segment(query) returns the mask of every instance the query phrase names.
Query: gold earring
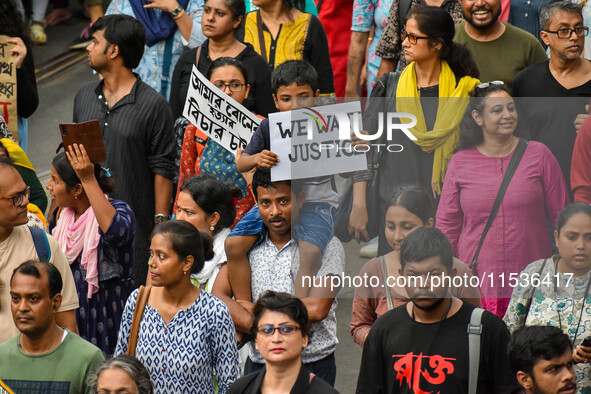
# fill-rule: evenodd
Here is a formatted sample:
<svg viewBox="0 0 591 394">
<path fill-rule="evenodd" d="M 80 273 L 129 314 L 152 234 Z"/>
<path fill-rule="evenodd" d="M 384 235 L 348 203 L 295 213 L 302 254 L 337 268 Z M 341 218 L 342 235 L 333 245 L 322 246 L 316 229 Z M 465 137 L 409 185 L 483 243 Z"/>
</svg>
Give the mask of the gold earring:
<svg viewBox="0 0 591 394">
<path fill-rule="evenodd" d="M 182 273 L 185 275 L 188 273 L 185 271 Z"/>
</svg>

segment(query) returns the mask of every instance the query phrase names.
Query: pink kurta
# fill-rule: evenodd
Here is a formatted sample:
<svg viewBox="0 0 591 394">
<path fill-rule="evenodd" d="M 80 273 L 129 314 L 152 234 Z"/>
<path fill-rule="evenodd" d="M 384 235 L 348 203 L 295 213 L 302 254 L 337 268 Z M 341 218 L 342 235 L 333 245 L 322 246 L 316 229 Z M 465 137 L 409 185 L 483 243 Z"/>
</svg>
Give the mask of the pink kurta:
<svg viewBox="0 0 591 394">
<path fill-rule="evenodd" d="M 530 262 L 551 256 L 551 240 L 546 217 L 555 228 L 558 213 L 570 202 L 559 164 L 546 146 L 531 140 L 508 188 L 498 212 L 486 237 L 478 259 L 477 276 L 485 279 L 481 284 L 481 294 L 486 308 L 502 318 L 512 292 L 509 280 L 509 273 L 520 273 Z M 513 153 L 503 158 L 485 156 L 473 147 L 454 154 L 447 171 L 437 214 L 436 226 L 448 236 L 452 244 L 454 255 L 464 262 L 471 262 L 505 172 Z"/>
</svg>

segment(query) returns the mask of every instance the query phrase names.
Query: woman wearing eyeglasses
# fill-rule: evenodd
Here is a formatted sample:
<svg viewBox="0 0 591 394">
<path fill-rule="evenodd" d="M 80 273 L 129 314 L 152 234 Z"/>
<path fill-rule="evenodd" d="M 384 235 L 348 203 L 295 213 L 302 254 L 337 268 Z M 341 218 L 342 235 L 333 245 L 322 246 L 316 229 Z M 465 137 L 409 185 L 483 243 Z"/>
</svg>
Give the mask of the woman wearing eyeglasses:
<svg viewBox="0 0 591 394">
<path fill-rule="evenodd" d="M 236 199 L 236 217 L 234 223 L 240 220 L 255 204 L 254 198 L 247 188 L 247 181 L 237 169 L 235 156 L 219 144 L 212 140 L 195 126 L 191 124 L 187 127 L 183 138 L 177 194 L 177 200 L 182 185 L 189 178 L 200 175 L 210 175 L 223 182 L 231 182 L 237 185 L 242 193 L 242 197 Z M 207 69 L 206 76 L 212 83 L 226 94 L 241 104 L 248 97 L 250 90 L 247 71 L 241 62 L 231 57 L 222 57 L 215 60 Z M 175 212 L 177 212 L 177 205 L 175 200 Z"/>
<path fill-rule="evenodd" d="M 475 86 L 470 105 L 461 126 L 461 145 L 451 160 L 447 173 L 436 219 L 436 226 L 447 235 L 451 242 L 455 256 L 465 262 L 473 262 L 490 213 L 511 159 L 519 150 L 520 139 L 515 132 L 518 125 L 518 116 L 514 100 L 508 93 L 508 89 L 500 80 Z M 547 222 L 555 228 L 558 214 L 570 201 L 563 177 L 558 163 L 548 148 L 540 143 L 531 140 L 527 146 L 504 195 L 498 211 L 483 241 L 476 264 L 471 263 L 476 275 L 480 277 L 486 275 L 486 280 L 481 285 L 483 307 L 502 318 L 510 301 L 512 287 L 517 284 L 513 279 L 533 260 L 547 258 L 552 255 L 552 245 Z"/>
<path fill-rule="evenodd" d="M 302 350 L 307 346 L 309 339 L 308 313 L 306 307 L 301 300 L 286 293 L 267 291 L 254 305 L 251 331 L 255 338 L 257 349 L 265 360 L 265 368 L 259 371 L 238 379 L 229 389 L 228 394 L 288 393 L 329 394 L 338 393 L 333 387 L 308 371 L 302 363 L 301 356 Z"/>
<path fill-rule="evenodd" d="M 375 84 L 363 122 L 370 135 L 383 131 L 368 155 L 368 162 L 377 163 L 380 167 L 373 174 L 370 170 L 354 175 L 354 189 L 353 206 L 349 222 L 349 233 L 355 233 L 355 239 L 369 238 L 366 230 L 368 219 L 379 223 L 379 237 L 378 255 L 384 255 L 392 250 L 384 234 L 385 223 L 383 213 L 375 218 L 368 218 L 366 192 L 367 182 L 377 175 L 379 199 L 376 206 L 383 207 L 394 188 L 404 184 L 414 184 L 433 195 L 439 195 L 449 161 L 459 140 L 459 125 L 467 105 L 468 94 L 478 82 L 478 70 L 469 50 L 464 46 L 453 42 L 455 31 L 453 18 L 443 8 L 420 5 L 412 8 L 405 20 L 406 30 L 402 44 L 405 58 L 410 64 L 401 72 L 386 74 Z M 416 125 L 408 129 L 415 141 L 400 130 L 394 130 L 389 138 L 385 125 L 388 121 L 386 113 L 413 113 L 417 119 Z M 410 119 L 394 119 L 394 123 L 408 123 Z"/>
<path fill-rule="evenodd" d="M 75 313 L 80 336 L 100 348 L 106 356 L 114 353 L 117 340 L 117 332 L 127 297 L 135 287 L 132 279 L 133 249 L 135 226 L 135 217 L 129 205 L 122 201 L 108 198 L 108 193 L 114 190 L 114 183 L 108 170 L 91 162 L 84 147 L 73 144 L 68 150 L 57 155 L 52 161 L 51 174 L 46 186 L 58 208 L 51 214 L 49 226 L 52 234 L 57 240 L 69 263 L 73 274 L 80 304 Z"/>
</svg>

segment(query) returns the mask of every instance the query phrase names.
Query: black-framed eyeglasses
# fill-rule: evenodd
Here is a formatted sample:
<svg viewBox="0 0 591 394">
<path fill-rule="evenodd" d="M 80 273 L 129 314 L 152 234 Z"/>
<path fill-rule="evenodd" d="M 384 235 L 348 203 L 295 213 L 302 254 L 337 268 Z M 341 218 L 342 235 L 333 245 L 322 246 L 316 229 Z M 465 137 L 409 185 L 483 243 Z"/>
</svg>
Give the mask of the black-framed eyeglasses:
<svg viewBox="0 0 591 394">
<path fill-rule="evenodd" d="M 570 39 L 572 35 L 573 32 L 576 33 L 577 37 L 583 37 L 587 36 L 589 32 L 589 28 L 586 26 L 578 26 L 580 27 L 570 28 L 561 28 L 555 31 L 543 30 L 544 31 L 548 33 L 556 34 L 558 38 L 563 39 Z"/>
<path fill-rule="evenodd" d="M 277 327 L 270 325 L 264 325 L 257 328 L 257 332 L 262 335 L 266 336 L 270 336 L 274 335 L 275 331 L 278 330 L 281 335 L 291 335 L 301 328 L 296 326 L 290 325 L 282 325 Z"/>
<path fill-rule="evenodd" d="M 236 82 L 232 82 L 228 84 L 222 83 L 214 83 L 214 87 L 215 86 L 222 91 L 225 90 L 227 86 L 229 88 L 231 92 L 238 92 L 242 91 L 244 85 L 246 84 Z"/>
<path fill-rule="evenodd" d="M 20 206 L 26 197 L 28 199 L 30 196 L 30 188 L 28 185 L 24 190 L 13 195 L 9 196 L 0 197 L 0 199 L 12 199 L 12 202 L 14 206 Z"/>
<path fill-rule="evenodd" d="M 421 39 L 427 39 L 431 37 L 425 36 L 417 36 L 413 34 L 409 34 L 405 32 L 404 32 L 402 33 L 401 34 L 401 40 L 403 41 L 408 38 L 410 44 L 414 45 L 417 44 L 418 40 Z"/>
</svg>

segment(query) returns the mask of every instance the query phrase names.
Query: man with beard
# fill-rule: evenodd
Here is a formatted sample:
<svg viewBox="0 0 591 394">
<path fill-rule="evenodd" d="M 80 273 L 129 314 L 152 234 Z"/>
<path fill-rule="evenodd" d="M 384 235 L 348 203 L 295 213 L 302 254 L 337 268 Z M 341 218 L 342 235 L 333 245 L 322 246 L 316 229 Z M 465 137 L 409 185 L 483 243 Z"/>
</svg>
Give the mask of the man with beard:
<svg viewBox="0 0 591 394">
<path fill-rule="evenodd" d="M 510 363 L 519 383 L 523 388 L 523 394 L 575 394 L 577 386 L 576 386 L 572 345 L 569 338 L 560 328 L 551 326 L 526 326 L 516 330 L 509 345 L 509 355 Z"/>
<path fill-rule="evenodd" d="M 419 228 L 407 236 L 401 248 L 399 273 L 411 301 L 381 316 L 374 324 L 365 342 L 357 386 L 357 394 L 394 393 L 423 393 L 428 392 L 455 393 L 468 393 L 470 371 L 468 327 L 475 307 L 449 295 L 449 277 L 454 276 L 452 247 L 445 235 L 435 228 Z M 508 365 L 507 346 L 511 336 L 504 323 L 492 313 L 484 311 L 481 318 L 480 353 L 476 393 L 510 393 L 519 387 Z"/>
<path fill-rule="evenodd" d="M 484 82 L 498 80 L 503 81 L 508 88 L 512 89 L 514 79 L 518 72 L 527 67 L 543 61 L 547 59 L 545 51 L 538 40 L 530 33 L 499 20 L 499 16 L 501 12 L 501 0 L 459 0 L 465 21 L 456 26 L 454 41 L 465 45 L 470 49 L 480 71 L 480 80 Z"/>
<path fill-rule="evenodd" d="M 144 284 L 148 267 L 149 237 L 154 225 L 168 219 L 174 173 L 174 133 L 171 109 L 166 101 L 159 93 L 143 82 L 132 71 L 138 64 L 144 51 L 145 33 L 143 25 L 136 19 L 127 15 L 111 15 L 100 18 L 92 27 L 92 42 L 87 48 L 89 65 L 102 76 L 102 80 L 83 85 L 77 93 L 74 104 L 74 122 L 98 120 L 101 127 L 107 158 L 103 166 L 110 169 L 116 184 L 116 191 L 110 196 L 127 202 L 135 213 L 136 221 L 133 274 L 137 283 Z"/>
<path fill-rule="evenodd" d="M 550 59 L 521 71 L 515 78 L 513 93 L 515 97 L 523 97 L 517 102 L 525 117 L 525 123 L 529 130 L 531 139 L 544 143 L 551 151 L 559 163 L 570 193 L 571 162 L 577 131 L 588 115 L 587 111 L 591 92 L 591 62 L 581 57 L 583 50 L 585 37 L 590 29 L 584 25 L 581 6 L 567 0 L 552 3 L 543 8 L 540 14 L 541 31 L 540 36 L 550 49 L 551 55 Z"/>
</svg>

